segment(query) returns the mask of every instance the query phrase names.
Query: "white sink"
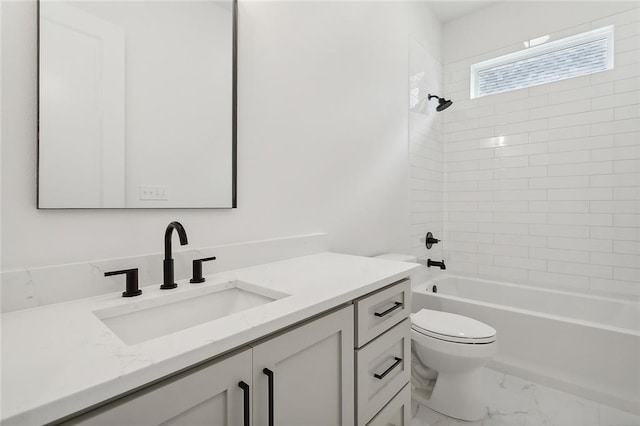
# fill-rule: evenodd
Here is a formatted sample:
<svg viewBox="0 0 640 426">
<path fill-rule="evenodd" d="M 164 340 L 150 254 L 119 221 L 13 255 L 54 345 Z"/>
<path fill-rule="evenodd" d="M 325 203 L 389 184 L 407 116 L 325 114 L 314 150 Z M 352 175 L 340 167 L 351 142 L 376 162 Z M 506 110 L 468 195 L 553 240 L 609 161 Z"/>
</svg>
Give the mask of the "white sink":
<svg viewBox="0 0 640 426">
<path fill-rule="evenodd" d="M 275 301 L 288 295 L 248 283 L 239 281 L 233 281 L 187 291 L 172 293 L 155 298 L 94 311 L 95 315 L 123 341 L 128 344 L 132 345 L 180 331 L 192 327 Z"/>
</svg>

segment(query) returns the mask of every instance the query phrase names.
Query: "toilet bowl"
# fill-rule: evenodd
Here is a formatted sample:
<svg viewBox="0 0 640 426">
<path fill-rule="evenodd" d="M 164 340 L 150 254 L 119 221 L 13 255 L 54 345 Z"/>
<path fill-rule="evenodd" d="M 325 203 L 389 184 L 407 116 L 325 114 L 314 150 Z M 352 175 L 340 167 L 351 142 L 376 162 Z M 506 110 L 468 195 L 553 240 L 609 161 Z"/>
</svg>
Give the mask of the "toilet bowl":
<svg viewBox="0 0 640 426">
<path fill-rule="evenodd" d="M 496 330 L 480 321 L 450 313 L 423 309 L 411 315 L 412 327 L 412 348 L 420 363 L 437 373 L 434 387 L 429 397 L 418 389 L 414 389 L 413 398 L 417 401 L 438 412 L 454 418 L 471 421 L 480 420 L 486 416 L 487 411 L 482 384 L 481 368 L 497 353 Z M 415 377 L 424 373 L 425 369 L 414 368 L 411 373 L 417 380 L 413 380 L 414 383 L 425 383 L 424 377 Z"/>
</svg>

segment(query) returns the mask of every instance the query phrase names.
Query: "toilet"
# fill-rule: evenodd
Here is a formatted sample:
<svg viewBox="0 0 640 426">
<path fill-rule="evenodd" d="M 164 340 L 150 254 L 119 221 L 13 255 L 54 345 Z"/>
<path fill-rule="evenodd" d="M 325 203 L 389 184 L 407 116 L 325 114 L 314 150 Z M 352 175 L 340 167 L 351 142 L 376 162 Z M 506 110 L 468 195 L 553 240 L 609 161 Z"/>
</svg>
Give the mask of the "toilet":
<svg viewBox="0 0 640 426">
<path fill-rule="evenodd" d="M 481 322 L 464 316 L 451 313 L 424 309 L 411 315 L 412 354 L 417 358 L 412 361 L 412 399 L 438 412 L 457 419 L 472 421 L 480 420 L 486 416 L 487 411 L 482 384 L 482 368 L 497 352 L 496 330 Z M 393 260 L 416 262 L 416 258 L 408 255 L 390 254 L 377 257 Z"/>
<path fill-rule="evenodd" d="M 414 399 L 436 411 L 454 418 L 471 421 L 479 420 L 485 417 L 487 412 L 482 385 L 482 368 L 497 352 L 496 330 L 482 322 L 463 316 L 445 312 L 423 309 L 411 315 L 411 326 L 412 348 L 420 363 L 437 373 L 434 386 L 429 397 L 425 398 L 424 394 L 416 390 Z M 423 372 L 416 368 L 412 370 L 412 375 L 419 375 Z M 411 380 L 416 383 L 421 380 Z"/>
</svg>

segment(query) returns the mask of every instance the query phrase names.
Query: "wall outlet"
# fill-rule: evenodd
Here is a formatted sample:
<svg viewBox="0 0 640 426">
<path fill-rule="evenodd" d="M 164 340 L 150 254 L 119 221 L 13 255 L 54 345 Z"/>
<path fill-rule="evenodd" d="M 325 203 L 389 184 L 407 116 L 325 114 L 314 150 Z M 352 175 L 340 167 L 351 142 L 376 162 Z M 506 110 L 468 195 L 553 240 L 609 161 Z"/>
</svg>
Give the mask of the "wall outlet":
<svg viewBox="0 0 640 426">
<path fill-rule="evenodd" d="M 140 200 L 168 200 L 168 187 L 163 185 L 140 185 Z"/>
</svg>

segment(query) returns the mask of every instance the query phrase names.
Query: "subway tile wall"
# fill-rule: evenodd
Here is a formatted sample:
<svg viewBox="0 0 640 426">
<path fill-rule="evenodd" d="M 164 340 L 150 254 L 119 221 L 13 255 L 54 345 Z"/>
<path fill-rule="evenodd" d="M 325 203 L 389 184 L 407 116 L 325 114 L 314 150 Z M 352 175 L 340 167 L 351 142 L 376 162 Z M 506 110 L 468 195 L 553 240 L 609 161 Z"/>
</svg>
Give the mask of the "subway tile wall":
<svg viewBox="0 0 640 426">
<path fill-rule="evenodd" d="M 425 245 L 425 234 L 430 231 L 436 238 L 441 239 L 443 235 L 443 191 L 444 181 L 443 150 L 443 114 L 435 111 L 438 102 L 434 99 L 427 101 L 427 94 L 442 95 L 442 64 L 412 37 L 409 43 L 410 77 L 413 100 L 409 110 L 409 143 L 411 222 L 411 253 L 424 262 L 428 258 L 439 260 L 443 259 L 442 244 L 433 245 L 429 251 Z"/>
<path fill-rule="evenodd" d="M 470 100 L 469 69 L 471 64 L 506 53 L 503 47 L 479 56 L 443 65 L 444 94 L 455 102 L 443 115 L 444 159 L 444 256 L 451 272 L 514 282 L 640 296 L 640 7 L 626 12 L 582 25 L 574 33 L 615 24 L 615 54 L 613 70 Z M 571 31 L 562 31 L 562 37 L 570 35 Z M 434 157 L 439 155 L 434 141 Z"/>
</svg>

